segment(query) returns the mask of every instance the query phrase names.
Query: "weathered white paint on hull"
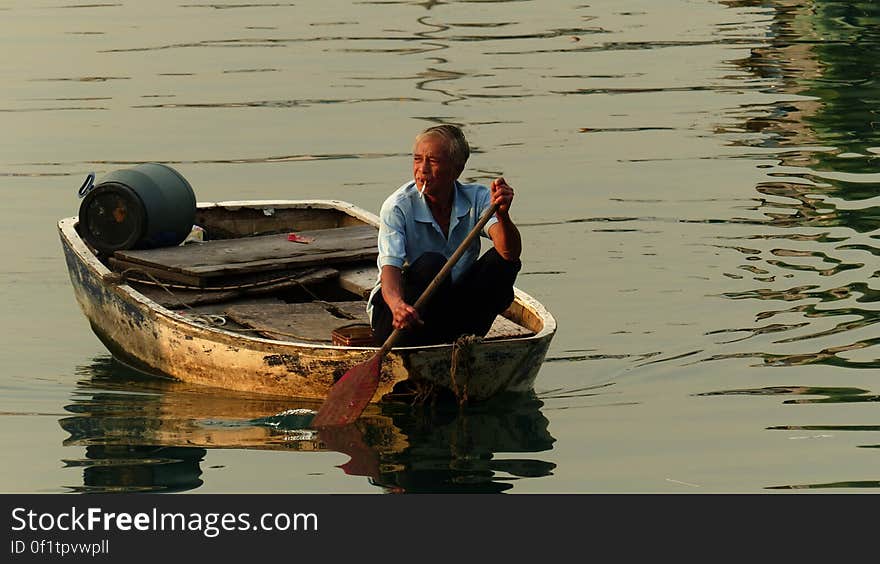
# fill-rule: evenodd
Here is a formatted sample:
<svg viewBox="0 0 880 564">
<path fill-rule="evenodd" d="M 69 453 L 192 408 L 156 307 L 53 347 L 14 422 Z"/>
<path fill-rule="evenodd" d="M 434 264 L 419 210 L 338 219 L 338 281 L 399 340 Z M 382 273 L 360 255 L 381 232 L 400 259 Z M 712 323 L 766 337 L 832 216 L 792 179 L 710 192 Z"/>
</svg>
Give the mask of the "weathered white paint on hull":
<svg viewBox="0 0 880 564">
<path fill-rule="evenodd" d="M 58 227 L 76 299 L 96 334 L 114 355 L 122 361 L 145 372 L 203 385 L 280 396 L 324 399 L 335 380 L 353 366 L 368 359 L 375 352 L 374 348 L 330 346 L 274 340 L 248 336 L 200 324 L 178 313 L 160 306 L 136 291 L 103 265 L 80 238 L 75 229 L 77 217 L 60 220 Z M 532 389 L 556 328 L 555 320 L 538 302 L 520 290 L 515 288 L 515 301 L 527 314 L 544 322 L 534 336 L 488 341 L 471 348 L 468 358 L 458 358 L 455 383 L 449 380 L 453 350 L 451 345 L 392 349 L 385 359 L 375 401 L 391 391 L 396 383 L 409 379 L 420 379 L 455 390 L 473 400 L 482 400 L 504 391 L 524 392 Z M 347 203 L 331 201 L 234 202 L 239 207 L 291 207 L 302 206 L 335 208 L 374 225 L 379 218 Z M 200 208 L 215 206 L 232 207 L 233 203 L 199 204 Z"/>
</svg>

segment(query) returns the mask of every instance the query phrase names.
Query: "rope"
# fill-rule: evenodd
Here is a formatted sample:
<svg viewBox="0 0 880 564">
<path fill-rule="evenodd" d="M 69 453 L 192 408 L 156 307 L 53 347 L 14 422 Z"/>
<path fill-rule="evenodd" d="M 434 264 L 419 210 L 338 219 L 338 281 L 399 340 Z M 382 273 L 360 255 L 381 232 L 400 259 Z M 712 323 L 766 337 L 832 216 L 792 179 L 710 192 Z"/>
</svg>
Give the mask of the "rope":
<svg viewBox="0 0 880 564">
<path fill-rule="evenodd" d="M 450 380 L 452 385 L 452 389 L 459 401 L 460 406 L 468 402 L 467 390 L 467 386 L 471 378 L 473 355 L 474 347 L 483 341 L 483 338 L 475 335 L 462 335 L 453 343 L 452 350 L 450 374 Z M 460 376 L 466 376 L 460 388 L 459 383 Z"/>
<path fill-rule="evenodd" d="M 257 288 L 291 280 L 295 280 L 299 275 L 309 275 L 319 270 L 316 268 L 297 273 L 266 280 L 235 285 L 202 287 L 200 286 L 177 283 L 169 283 L 159 281 L 148 272 L 134 267 L 130 267 L 122 271 L 121 275 L 129 280 L 146 285 L 157 286 L 162 286 L 167 292 L 169 288 L 186 290 L 201 291 L 227 291 Z M 136 272 L 147 275 L 151 280 L 145 280 L 125 275 L 129 272 Z"/>
<path fill-rule="evenodd" d="M 411 401 L 411 405 L 420 406 L 426 404 L 428 400 L 432 400 L 436 398 L 435 391 L 436 387 L 434 383 L 426 380 L 416 380 L 414 385 L 413 398 Z"/>
</svg>

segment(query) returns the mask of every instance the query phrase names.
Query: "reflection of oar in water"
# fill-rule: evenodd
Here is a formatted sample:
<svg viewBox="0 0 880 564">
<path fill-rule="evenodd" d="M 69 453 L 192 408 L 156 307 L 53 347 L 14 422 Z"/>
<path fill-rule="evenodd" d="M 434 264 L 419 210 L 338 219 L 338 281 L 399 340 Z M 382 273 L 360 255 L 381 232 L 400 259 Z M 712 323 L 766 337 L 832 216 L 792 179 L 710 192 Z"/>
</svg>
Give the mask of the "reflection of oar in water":
<svg viewBox="0 0 880 564">
<path fill-rule="evenodd" d="M 354 425 L 323 427 L 318 434 L 319 438 L 328 448 L 349 456 L 350 460 L 344 464 L 339 466 L 347 475 L 366 476 L 378 482 L 380 476 L 379 461 L 379 454 L 365 442 L 361 431 Z"/>
<path fill-rule="evenodd" d="M 375 393 L 381 372 L 381 361 L 398 341 L 403 330 L 395 329 L 386 340 L 380 349 L 369 359 L 351 368 L 332 387 L 325 401 L 312 421 L 312 427 L 319 427 L 351 423 L 358 418 Z M 497 205 L 493 204 L 484 213 L 463 241 L 421 295 L 413 306 L 420 314 L 424 305 L 449 274 L 452 269 L 497 209 Z"/>
</svg>

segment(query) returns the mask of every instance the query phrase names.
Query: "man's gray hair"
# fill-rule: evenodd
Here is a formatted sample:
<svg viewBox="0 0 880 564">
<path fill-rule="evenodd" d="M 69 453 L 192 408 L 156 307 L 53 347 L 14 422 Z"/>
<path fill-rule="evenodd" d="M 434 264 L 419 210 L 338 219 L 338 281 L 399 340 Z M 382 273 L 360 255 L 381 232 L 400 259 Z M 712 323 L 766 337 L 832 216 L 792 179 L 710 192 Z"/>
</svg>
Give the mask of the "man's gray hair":
<svg viewBox="0 0 880 564">
<path fill-rule="evenodd" d="M 448 124 L 433 126 L 426 129 L 416 136 L 415 141 L 416 145 L 428 136 L 438 136 L 445 140 L 449 155 L 450 160 L 461 169 L 463 170 L 470 154 L 470 147 L 461 129 L 454 125 Z"/>
</svg>

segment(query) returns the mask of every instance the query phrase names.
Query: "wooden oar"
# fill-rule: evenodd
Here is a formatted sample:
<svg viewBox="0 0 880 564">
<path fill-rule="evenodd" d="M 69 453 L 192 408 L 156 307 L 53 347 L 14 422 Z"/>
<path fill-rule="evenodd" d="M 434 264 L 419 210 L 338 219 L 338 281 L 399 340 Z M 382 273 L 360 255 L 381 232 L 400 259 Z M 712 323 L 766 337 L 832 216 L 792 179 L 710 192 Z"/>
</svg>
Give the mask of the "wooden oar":
<svg viewBox="0 0 880 564">
<path fill-rule="evenodd" d="M 351 423 L 357 419 L 371 400 L 378 386 L 382 361 L 385 356 L 399 340 L 404 330 L 395 329 L 389 336 L 379 350 L 369 359 L 349 369 L 332 387 L 325 401 L 312 421 L 312 427 L 321 427 Z M 484 213 L 463 241 L 417 300 L 413 307 L 421 314 L 424 305 L 447 277 L 452 269 L 497 209 L 497 205 L 493 204 Z"/>
</svg>

